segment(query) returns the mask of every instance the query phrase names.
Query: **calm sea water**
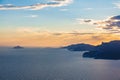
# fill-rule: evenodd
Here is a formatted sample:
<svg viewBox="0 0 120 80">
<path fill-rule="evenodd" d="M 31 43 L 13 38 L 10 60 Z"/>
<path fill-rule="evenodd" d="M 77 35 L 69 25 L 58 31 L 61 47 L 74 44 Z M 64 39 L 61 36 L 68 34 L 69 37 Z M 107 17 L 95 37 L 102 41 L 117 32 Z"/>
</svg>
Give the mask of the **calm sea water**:
<svg viewBox="0 0 120 80">
<path fill-rule="evenodd" d="M 17 50 L 9 48 L 0 48 L 0 80 L 120 80 L 120 60 L 98 60 L 86 58 L 82 58 L 82 56 L 83 52 L 73 52 L 63 49 L 54 49 L 50 48 L 32 49 L 23 49 Z"/>
</svg>

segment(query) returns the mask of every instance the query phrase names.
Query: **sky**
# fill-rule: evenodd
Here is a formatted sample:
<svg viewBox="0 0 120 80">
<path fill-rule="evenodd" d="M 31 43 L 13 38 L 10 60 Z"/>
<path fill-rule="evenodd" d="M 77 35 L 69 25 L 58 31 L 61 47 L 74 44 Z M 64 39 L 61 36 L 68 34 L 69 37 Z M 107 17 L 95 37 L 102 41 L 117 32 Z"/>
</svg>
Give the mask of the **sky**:
<svg viewBox="0 0 120 80">
<path fill-rule="evenodd" d="M 0 0 L 0 46 L 14 46 L 18 45 L 30 47 L 59 47 L 69 45 L 71 44 L 84 43 L 96 45 L 100 44 L 102 42 L 107 42 L 113 40 L 120 40 L 120 12 L 120 0 L 69 0 Z"/>
</svg>

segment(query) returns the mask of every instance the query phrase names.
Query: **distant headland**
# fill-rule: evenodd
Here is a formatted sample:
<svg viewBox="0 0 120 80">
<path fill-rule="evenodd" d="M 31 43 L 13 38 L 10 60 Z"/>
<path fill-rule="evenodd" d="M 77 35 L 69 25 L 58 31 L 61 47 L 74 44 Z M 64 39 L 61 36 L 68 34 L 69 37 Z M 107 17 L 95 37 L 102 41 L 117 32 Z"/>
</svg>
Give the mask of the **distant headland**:
<svg viewBox="0 0 120 80">
<path fill-rule="evenodd" d="M 89 51 L 94 50 L 95 46 L 88 44 L 80 43 L 82 44 L 74 44 L 64 47 L 62 47 L 71 51 Z"/>
</svg>

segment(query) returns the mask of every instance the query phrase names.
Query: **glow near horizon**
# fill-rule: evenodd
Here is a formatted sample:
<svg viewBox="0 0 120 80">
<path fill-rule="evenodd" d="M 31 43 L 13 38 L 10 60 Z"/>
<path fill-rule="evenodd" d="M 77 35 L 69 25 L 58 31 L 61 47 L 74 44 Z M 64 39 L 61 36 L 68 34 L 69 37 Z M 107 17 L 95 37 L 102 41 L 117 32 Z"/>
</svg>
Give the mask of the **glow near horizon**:
<svg viewBox="0 0 120 80">
<path fill-rule="evenodd" d="M 117 15 L 119 15 L 120 11 L 120 9 L 114 7 L 118 7 L 113 3 L 118 3 L 119 0 L 108 0 L 110 1 L 104 0 L 94 0 L 90 1 L 88 0 L 84 1 L 80 0 L 73 0 L 73 2 L 68 4 L 64 6 L 65 5 L 54 7 L 48 7 L 36 10 L 23 9 L 9 10 L 0 10 L 0 36 L 0 45 L 3 46 L 11 46 L 21 44 L 19 45 L 32 46 L 45 46 L 50 47 L 61 46 L 70 44 L 75 43 L 79 43 L 83 42 L 93 44 L 98 44 L 103 41 L 108 41 L 116 39 L 119 39 L 118 35 L 110 34 L 112 35 L 109 34 L 109 39 L 107 38 L 108 36 L 108 34 L 104 35 L 98 34 L 99 33 L 106 33 L 107 31 L 96 29 L 96 26 L 90 25 L 79 24 L 76 19 L 88 19 L 103 20 L 110 16 Z M 12 0 L 1 0 L 0 3 L 0 5 L 11 4 L 12 4 L 16 6 L 26 6 L 35 4 L 40 3 L 46 3 L 53 0 L 31 0 L 27 1 L 21 0 L 22 1 Z M 77 35 L 70 34 L 68 33 L 96 33 L 96 35 L 90 34 L 75 36 Z M 97 39 L 95 40 L 91 37 L 94 37 L 94 35 L 102 39 Z M 53 33 L 60 33 L 63 35 L 53 35 Z M 66 33 L 67 33 L 69 34 L 65 34 Z"/>
</svg>

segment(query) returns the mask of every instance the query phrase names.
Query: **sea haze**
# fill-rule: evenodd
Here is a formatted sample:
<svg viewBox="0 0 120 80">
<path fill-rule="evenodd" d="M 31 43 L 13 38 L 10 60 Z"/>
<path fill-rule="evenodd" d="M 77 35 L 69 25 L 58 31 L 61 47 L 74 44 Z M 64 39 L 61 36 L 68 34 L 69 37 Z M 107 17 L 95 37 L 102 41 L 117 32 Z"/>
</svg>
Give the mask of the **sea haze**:
<svg viewBox="0 0 120 80">
<path fill-rule="evenodd" d="M 4 48 L 0 48 L 0 80 L 120 80 L 120 60 L 102 60 L 98 59 L 98 60 L 86 58 L 82 58 L 82 56 L 83 52 L 77 52 L 69 51 L 65 49 L 53 48 L 30 48 L 20 49 Z"/>
</svg>

